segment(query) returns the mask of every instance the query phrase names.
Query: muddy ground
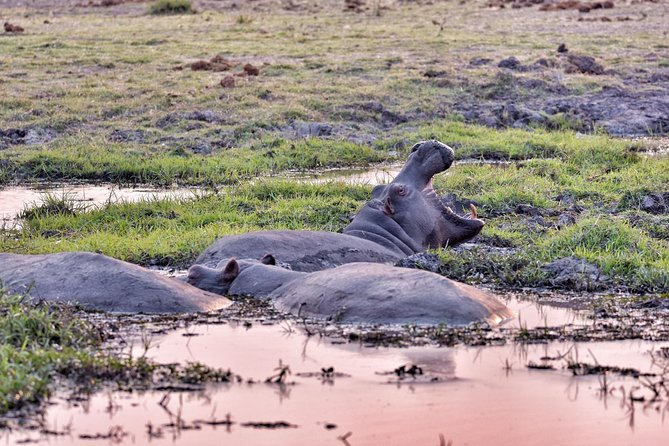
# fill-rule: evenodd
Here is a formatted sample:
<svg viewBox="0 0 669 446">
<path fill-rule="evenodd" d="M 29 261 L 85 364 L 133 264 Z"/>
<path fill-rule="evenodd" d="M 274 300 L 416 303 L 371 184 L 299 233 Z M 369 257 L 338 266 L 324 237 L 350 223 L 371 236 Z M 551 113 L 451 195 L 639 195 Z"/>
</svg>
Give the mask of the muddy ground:
<svg viewBox="0 0 669 446">
<path fill-rule="evenodd" d="M 507 34 L 501 31 L 496 39 L 510 38 L 508 47 L 487 39 L 495 39 L 493 32 L 480 43 L 472 42 L 471 51 L 423 61 L 413 66 L 404 59 L 410 55 L 384 53 L 389 74 L 397 70 L 413 71 L 412 88 L 432 92 L 423 105 L 377 97 L 342 103 L 324 104 L 296 118 L 271 119 L 252 130 L 253 138 L 271 135 L 289 139 L 316 137 L 327 139 L 344 139 L 360 144 L 371 144 L 392 134 L 398 135 L 419 125 L 448 117 L 493 127 L 572 129 L 583 132 L 604 132 L 616 136 L 666 135 L 669 130 L 669 62 L 666 45 L 667 31 L 662 19 L 667 13 L 665 3 L 648 1 L 609 2 L 604 6 L 597 2 L 566 2 L 545 0 L 533 2 L 468 2 L 465 7 L 466 30 L 474 33 L 479 25 L 486 34 L 492 20 L 526 28 Z M 168 146 L 190 153 L 207 154 L 250 143 L 248 131 L 244 124 L 207 104 L 207 108 L 192 108 L 187 111 L 168 111 L 139 127 L 133 126 L 134 118 L 119 128 L 115 110 L 84 122 L 71 122 L 54 126 L 40 124 L 21 125 L 22 118 L 0 126 L 0 149 L 22 145 L 33 146 L 75 135 L 104 133 L 108 142 Z M 378 9 L 380 15 L 401 13 L 434 14 L 419 20 L 426 33 L 440 34 L 448 24 L 449 12 L 458 6 L 450 1 L 410 2 L 406 1 L 356 2 L 362 8 L 349 8 L 347 2 L 331 0 L 314 2 L 294 0 L 244 2 L 224 0 L 194 2 L 198 12 L 215 11 L 230 14 L 266 14 L 276 10 L 290 21 L 290 16 L 347 14 L 351 21 L 372 20 Z M 146 14 L 146 2 L 136 1 L 85 2 L 40 0 L 33 2 L 6 2 L 7 11 L 2 19 L 19 23 L 22 16 L 40 15 L 105 14 L 114 17 L 140 17 Z M 307 69 L 337 74 L 352 81 L 358 76 L 365 82 L 374 77 L 362 63 L 348 67 L 330 66 L 326 61 L 307 62 Z M 250 65 L 264 77 L 265 70 L 288 61 L 271 57 L 254 57 Z M 645 48 L 627 40 L 627 35 L 641 35 L 656 36 L 656 43 Z M 258 94 L 263 102 L 283 103 L 282 92 L 269 89 Z M 530 39 L 533 32 L 541 36 L 536 49 L 526 52 L 515 41 Z M 243 80 L 231 71 L 218 88 L 236 89 Z M 81 71 L 80 76 L 114 71 L 113 62 Z M 18 38 L 18 33 L 5 32 L 1 38 Z M 10 77 L 23 75 L 6 66 Z M 176 129 L 187 131 L 178 137 L 170 133 Z M 142 111 L 127 110 L 124 115 L 132 116 Z M 233 62 L 240 67 L 248 62 L 241 59 Z M 187 71 L 192 61 L 183 61 Z"/>
</svg>

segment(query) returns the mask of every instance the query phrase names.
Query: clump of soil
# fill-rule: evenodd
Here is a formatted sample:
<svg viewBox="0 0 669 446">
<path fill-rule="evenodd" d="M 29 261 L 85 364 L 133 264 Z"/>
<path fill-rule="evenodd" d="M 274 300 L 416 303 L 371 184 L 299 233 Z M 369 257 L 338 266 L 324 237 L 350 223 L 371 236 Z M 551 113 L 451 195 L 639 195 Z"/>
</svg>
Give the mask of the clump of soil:
<svg viewBox="0 0 669 446">
<path fill-rule="evenodd" d="M 249 76 L 258 76 L 260 73 L 260 69 L 257 67 L 249 63 L 248 63 L 243 66 L 244 73 Z"/>
<path fill-rule="evenodd" d="M 107 140 L 114 142 L 135 142 L 142 143 L 146 141 L 148 137 L 148 135 L 146 131 L 139 129 L 135 130 L 131 130 L 115 129 L 108 135 Z"/>
<path fill-rule="evenodd" d="M 653 214 L 665 214 L 669 213 L 669 191 L 664 193 L 655 193 L 644 196 L 641 201 L 640 205 L 640 209 L 646 212 Z"/>
<path fill-rule="evenodd" d="M 540 268 L 549 275 L 549 282 L 554 286 L 573 289 L 575 290 L 592 291 L 601 288 L 608 279 L 596 266 L 576 257 L 566 257 L 544 265 Z"/>
<path fill-rule="evenodd" d="M 354 12 L 359 13 L 364 12 L 367 8 L 366 0 L 344 0 L 344 11 Z"/>
<path fill-rule="evenodd" d="M 236 84 L 235 78 L 232 76 L 226 76 L 220 81 L 220 85 L 224 88 L 234 88 Z"/>
<path fill-rule="evenodd" d="M 568 10 L 572 9 L 577 10 L 582 13 L 587 13 L 592 10 L 601 9 L 609 9 L 614 8 L 615 5 L 612 1 L 608 0 L 602 2 L 598 1 L 594 2 L 582 2 L 575 0 L 568 0 L 555 3 L 544 3 L 539 8 L 540 11 L 551 11 Z"/>
<path fill-rule="evenodd" d="M 124 4 L 133 3 L 145 3 L 151 0 L 108 0 L 92 1 L 92 0 L 87 3 L 79 5 L 85 7 L 111 7 Z"/>
<path fill-rule="evenodd" d="M 395 263 L 395 266 L 407 268 L 427 270 L 438 274 L 444 266 L 438 255 L 427 253 L 418 253 L 405 258 L 401 259 Z"/>
<path fill-rule="evenodd" d="M 596 62 L 593 57 L 584 55 L 568 54 L 566 60 L 565 72 L 569 74 L 576 73 L 599 75 L 604 74 L 604 70 L 603 66 Z"/>
<path fill-rule="evenodd" d="M 5 22 L 4 25 L 4 29 L 6 33 L 22 33 L 24 32 L 24 28 L 18 25 L 13 24 L 9 22 Z"/>
<path fill-rule="evenodd" d="M 199 60 L 190 64 L 191 70 L 196 71 L 209 71 L 220 72 L 227 71 L 233 68 L 236 64 L 226 59 L 219 55 L 217 55 L 208 60 Z"/>
</svg>

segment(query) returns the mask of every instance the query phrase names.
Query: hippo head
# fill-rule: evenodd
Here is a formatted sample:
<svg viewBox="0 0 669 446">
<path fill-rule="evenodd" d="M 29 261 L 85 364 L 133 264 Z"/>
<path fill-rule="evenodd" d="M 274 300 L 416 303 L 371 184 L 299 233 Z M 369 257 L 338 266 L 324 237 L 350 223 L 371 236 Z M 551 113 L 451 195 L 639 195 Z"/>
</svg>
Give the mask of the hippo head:
<svg viewBox="0 0 669 446">
<path fill-rule="evenodd" d="M 484 222 L 477 218 L 476 208 L 472 205 L 470 214 L 466 216 L 460 216 L 447 207 L 441 202 L 430 184 L 420 189 L 412 185 L 393 182 L 387 186 L 380 200 L 382 204 L 382 212 L 397 223 L 409 237 L 424 248 L 437 248 L 456 245 L 472 238 L 478 234 L 484 226 Z"/>
<path fill-rule="evenodd" d="M 271 254 L 267 254 L 258 260 L 252 260 L 248 259 L 242 260 L 238 260 L 234 258 L 221 260 L 216 268 L 212 268 L 197 264 L 190 267 L 188 271 L 187 283 L 203 290 L 222 295 L 227 295 L 233 282 L 243 270 L 253 265 L 261 264 L 270 265 L 276 265 L 276 260 Z"/>
<path fill-rule="evenodd" d="M 454 152 L 452 148 L 436 140 L 420 141 L 412 147 L 410 154 L 404 166 L 392 182 L 410 185 L 421 191 L 425 187 L 431 187 L 433 176 L 448 169 L 452 164 L 454 160 Z"/>
</svg>

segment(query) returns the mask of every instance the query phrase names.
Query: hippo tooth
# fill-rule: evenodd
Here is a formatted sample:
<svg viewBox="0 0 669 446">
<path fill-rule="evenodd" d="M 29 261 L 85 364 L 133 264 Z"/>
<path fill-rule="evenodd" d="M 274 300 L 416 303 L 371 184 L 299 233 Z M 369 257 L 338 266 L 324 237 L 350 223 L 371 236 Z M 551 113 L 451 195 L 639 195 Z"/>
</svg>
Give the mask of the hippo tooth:
<svg viewBox="0 0 669 446">
<path fill-rule="evenodd" d="M 477 217 L 477 209 L 475 205 L 471 204 L 470 205 L 470 211 L 471 209 L 470 218 L 472 219 L 476 219 Z"/>
</svg>

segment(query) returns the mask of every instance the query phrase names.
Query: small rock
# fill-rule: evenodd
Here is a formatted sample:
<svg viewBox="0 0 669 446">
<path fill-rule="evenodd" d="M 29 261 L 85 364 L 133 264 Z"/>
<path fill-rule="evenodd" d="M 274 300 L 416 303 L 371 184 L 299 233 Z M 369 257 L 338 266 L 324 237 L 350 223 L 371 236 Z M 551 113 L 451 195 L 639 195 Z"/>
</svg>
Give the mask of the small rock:
<svg viewBox="0 0 669 446">
<path fill-rule="evenodd" d="M 558 46 L 557 51 L 559 53 L 566 53 L 569 51 L 565 43 L 562 43 Z"/>
</svg>

